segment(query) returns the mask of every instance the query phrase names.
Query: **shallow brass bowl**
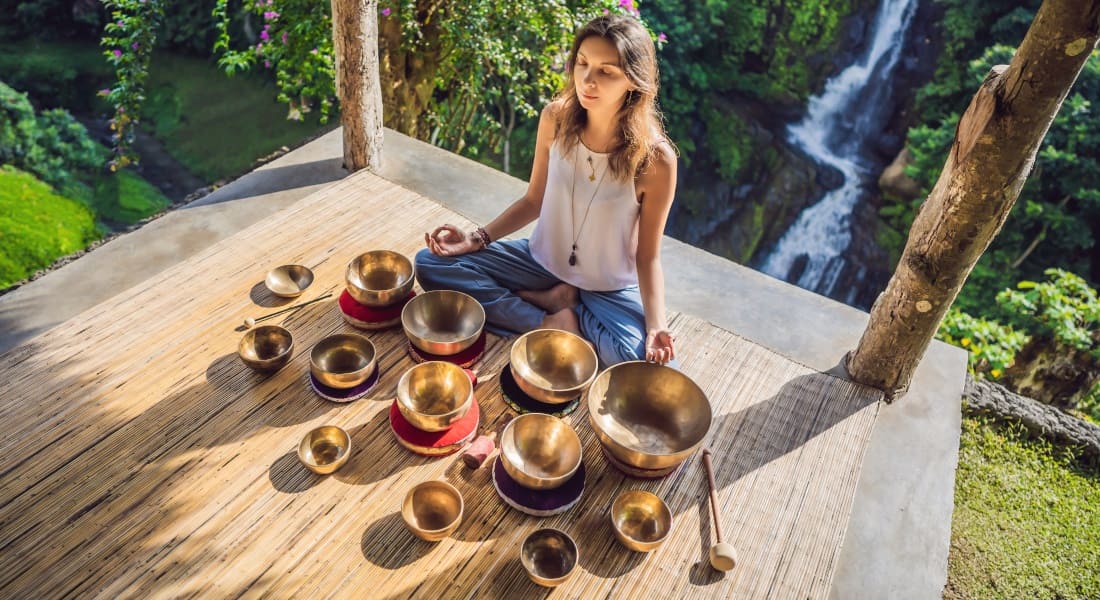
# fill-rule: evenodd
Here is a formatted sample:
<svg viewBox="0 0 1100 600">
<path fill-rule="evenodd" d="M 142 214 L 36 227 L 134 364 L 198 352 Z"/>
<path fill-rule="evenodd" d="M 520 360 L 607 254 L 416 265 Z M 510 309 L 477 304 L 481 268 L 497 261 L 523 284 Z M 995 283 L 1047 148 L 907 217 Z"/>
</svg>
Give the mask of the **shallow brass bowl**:
<svg viewBox="0 0 1100 600">
<path fill-rule="evenodd" d="M 311 285 L 314 280 L 314 275 L 311 269 L 302 265 L 283 265 L 271 270 L 265 278 L 265 286 L 276 296 L 287 298 L 292 298 L 301 295 L 303 291 Z"/>
<path fill-rule="evenodd" d="M 355 387 L 368 379 L 372 374 L 376 365 L 376 353 L 374 345 L 365 337 L 357 334 L 335 334 L 323 339 L 313 347 L 310 357 L 310 371 L 320 383 L 331 388 L 344 389 Z"/>
<path fill-rule="evenodd" d="M 529 413 L 518 416 L 507 424 L 500 437 L 500 454 L 505 471 L 520 485 L 532 489 L 553 489 L 565 484 L 576 472 L 582 461 L 582 448 L 578 435 L 568 424 L 556 417 L 539 413 Z"/>
<path fill-rule="evenodd" d="M 277 371 L 288 363 L 293 353 L 294 344 L 292 335 L 287 329 L 274 325 L 263 325 L 248 330 L 242 337 L 238 346 L 238 354 L 243 363 L 254 370 L 267 373 Z"/>
<path fill-rule="evenodd" d="M 330 426 L 319 427 L 310 431 L 302 440 L 298 448 L 298 458 L 306 467 L 318 474 L 329 474 L 337 470 L 346 463 L 350 455 L 351 447 L 351 439 L 347 432 L 338 426 Z"/>
<path fill-rule="evenodd" d="M 360 304 L 373 307 L 381 307 L 393 305 L 406 297 L 411 290 L 415 281 L 412 262 L 402 254 L 387 250 L 377 250 L 364 253 L 352 259 L 348 264 L 345 271 L 345 278 L 349 294 Z"/>
<path fill-rule="evenodd" d="M 658 547 L 671 531 L 672 521 L 672 514 L 666 503 L 653 493 L 640 490 L 628 490 L 620 493 L 613 502 L 610 515 L 613 529 L 618 540 L 629 549 L 641 552 L 649 552 Z"/>
<path fill-rule="evenodd" d="M 464 510 L 464 503 L 461 493 L 452 485 L 443 481 L 427 481 L 417 485 L 408 492 L 403 503 L 401 513 L 406 526 L 416 536 L 427 541 L 438 541 L 450 535 L 461 523 Z"/>
<path fill-rule="evenodd" d="M 516 382 L 524 393 L 539 401 L 552 404 L 566 403 L 577 398 L 596 376 L 599 365 L 597 356 L 591 345 L 578 335 L 566 331 L 550 329 L 541 329 L 528 332 L 516 339 L 510 350 L 510 368 Z"/>
<path fill-rule="evenodd" d="M 414 346 L 430 354 L 445 356 L 459 353 L 473 345 L 481 334 L 486 320 L 484 308 L 473 297 L 461 292 L 449 290 L 434 290 L 415 296 L 403 307 L 401 321 L 405 333 Z"/>
<path fill-rule="evenodd" d="M 407 370 L 399 380 L 397 388 L 398 407 L 402 415 L 415 427 L 423 431 L 433 432 L 445 430 L 466 415 L 473 401 L 473 384 L 463 369 L 449 362 L 432 361 L 416 365 Z"/>
<path fill-rule="evenodd" d="M 590 421 L 602 445 L 618 459 L 629 466 L 645 469 L 661 469 L 677 465 L 693 453 L 704 441 L 712 421 L 711 406 L 705 394 L 694 381 L 676 369 L 642 361 L 618 363 L 600 373 L 587 391 L 587 403 Z"/>
<path fill-rule="evenodd" d="M 526 537 L 521 547 L 520 559 L 531 580 L 536 584 L 547 587 L 553 587 L 565 582 L 571 577 L 577 564 L 579 554 L 575 541 L 565 532 L 550 528 L 537 530 Z"/>
</svg>

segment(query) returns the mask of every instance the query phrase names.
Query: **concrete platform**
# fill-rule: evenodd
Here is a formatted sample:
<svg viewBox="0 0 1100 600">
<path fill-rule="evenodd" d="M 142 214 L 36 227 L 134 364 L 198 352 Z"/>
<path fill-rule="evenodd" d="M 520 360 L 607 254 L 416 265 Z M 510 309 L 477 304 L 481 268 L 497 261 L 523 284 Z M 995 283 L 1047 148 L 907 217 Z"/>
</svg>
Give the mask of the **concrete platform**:
<svg viewBox="0 0 1100 600">
<path fill-rule="evenodd" d="M 906 397 L 880 410 L 865 461 L 831 596 L 838 598 L 939 598 L 945 581 L 960 426 L 960 401 L 965 373 L 965 352 L 933 341 Z M 341 133 L 338 129 L 266 165 L 199 200 L 108 243 L 53 272 L 0 298 L 0 351 L 4 351 L 126 290 L 161 270 L 346 175 L 341 167 Z M 817 370 L 830 371 L 859 340 L 868 314 L 790 285 L 666 237 L 664 259 L 670 309 L 699 316 Z M 476 222 L 488 221 L 523 192 L 526 182 L 388 130 L 382 176 L 441 202 Z"/>
</svg>

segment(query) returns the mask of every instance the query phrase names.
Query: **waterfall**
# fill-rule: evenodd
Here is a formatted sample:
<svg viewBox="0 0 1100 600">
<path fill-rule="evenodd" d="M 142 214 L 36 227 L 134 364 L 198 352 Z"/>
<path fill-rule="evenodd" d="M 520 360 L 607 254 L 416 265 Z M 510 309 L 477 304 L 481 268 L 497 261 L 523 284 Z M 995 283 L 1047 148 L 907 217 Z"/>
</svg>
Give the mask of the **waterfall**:
<svg viewBox="0 0 1100 600">
<path fill-rule="evenodd" d="M 861 162 L 866 141 L 881 132 L 885 121 L 893 71 L 919 0 L 882 0 L 873 23 L 872 38 L 865 51 L 854 63 L 828 81 L 822 94 L 810 99 L 807 113 L 802 121 L 788 127 L 787 140 L 819 163 L 838 170 L 843 176 L 843 184 L 801 213 L 795 223 L 785 232 L 759 269 L 775 277 L 788 280 L 804 288 L 851 302 L 858 290 L 853 289 L 839 295 L 834 289 L 845 264 L 843 256 L 851 241 L 851 216 L 872 174 Z"/>
</svg>

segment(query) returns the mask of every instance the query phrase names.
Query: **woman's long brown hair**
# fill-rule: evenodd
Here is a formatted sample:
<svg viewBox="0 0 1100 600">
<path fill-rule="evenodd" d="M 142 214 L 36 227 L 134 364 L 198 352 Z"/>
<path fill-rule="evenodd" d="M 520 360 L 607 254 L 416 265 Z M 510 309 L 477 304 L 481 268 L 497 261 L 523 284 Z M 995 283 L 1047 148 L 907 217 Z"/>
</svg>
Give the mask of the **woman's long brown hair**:
<svg viewBox="0 0 1100 600">
<path fill-rule="evenodd" d="M 617 49 L 622 69 L 627 77 L 637 89 L 627 93 L 617 115 L 617 124 L 612 146 L 609 150 L 609 164 L 612 177 L 621 180 L 637 177 L 648 165 L 659 142 L 668 142 L 656 102 L 659 84 L 655 46 L 647 31 L 636 18 L 623 15 L 609 15 L 596 18 L 585 25 L 578 31 L 569 56 L 566 85 L 558 97 L 564 104 L 556 124 L 555 139 L 561 142 L 566 151 L 572 151 L 580 141 L 580 136 L 587 122 L 587 110 L 580 105 L 572 72 L 581 43 L 589 37 L 598 36 L 608 41 Z"/>
</svg>

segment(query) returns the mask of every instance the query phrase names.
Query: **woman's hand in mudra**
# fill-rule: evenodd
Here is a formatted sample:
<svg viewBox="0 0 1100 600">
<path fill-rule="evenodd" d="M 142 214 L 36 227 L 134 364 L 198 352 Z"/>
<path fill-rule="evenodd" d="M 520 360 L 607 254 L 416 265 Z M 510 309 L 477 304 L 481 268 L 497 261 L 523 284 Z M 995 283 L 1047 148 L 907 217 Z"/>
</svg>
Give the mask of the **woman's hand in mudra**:
<svg viewBox="0 0 1100 600">
<path fill-rule="evenodd" d="M 425 243 L 434 255 L 453 257 L 473 252 L 481 248 L 479 242 L 470 235 L 449 224 L 445 224 L 433 230 L 430 234 L 425 234 Z"/>
<path fill-rule="evenodd" d="M 645 361 L 655 362 L 659 364 L 664 364 L 675 358 L 675 354 L 673 346 L 675 339 L 669 330 L 665 329 L 650 329 L 648 333 L 645 346 L 646 354 Z"/>
</svg>

